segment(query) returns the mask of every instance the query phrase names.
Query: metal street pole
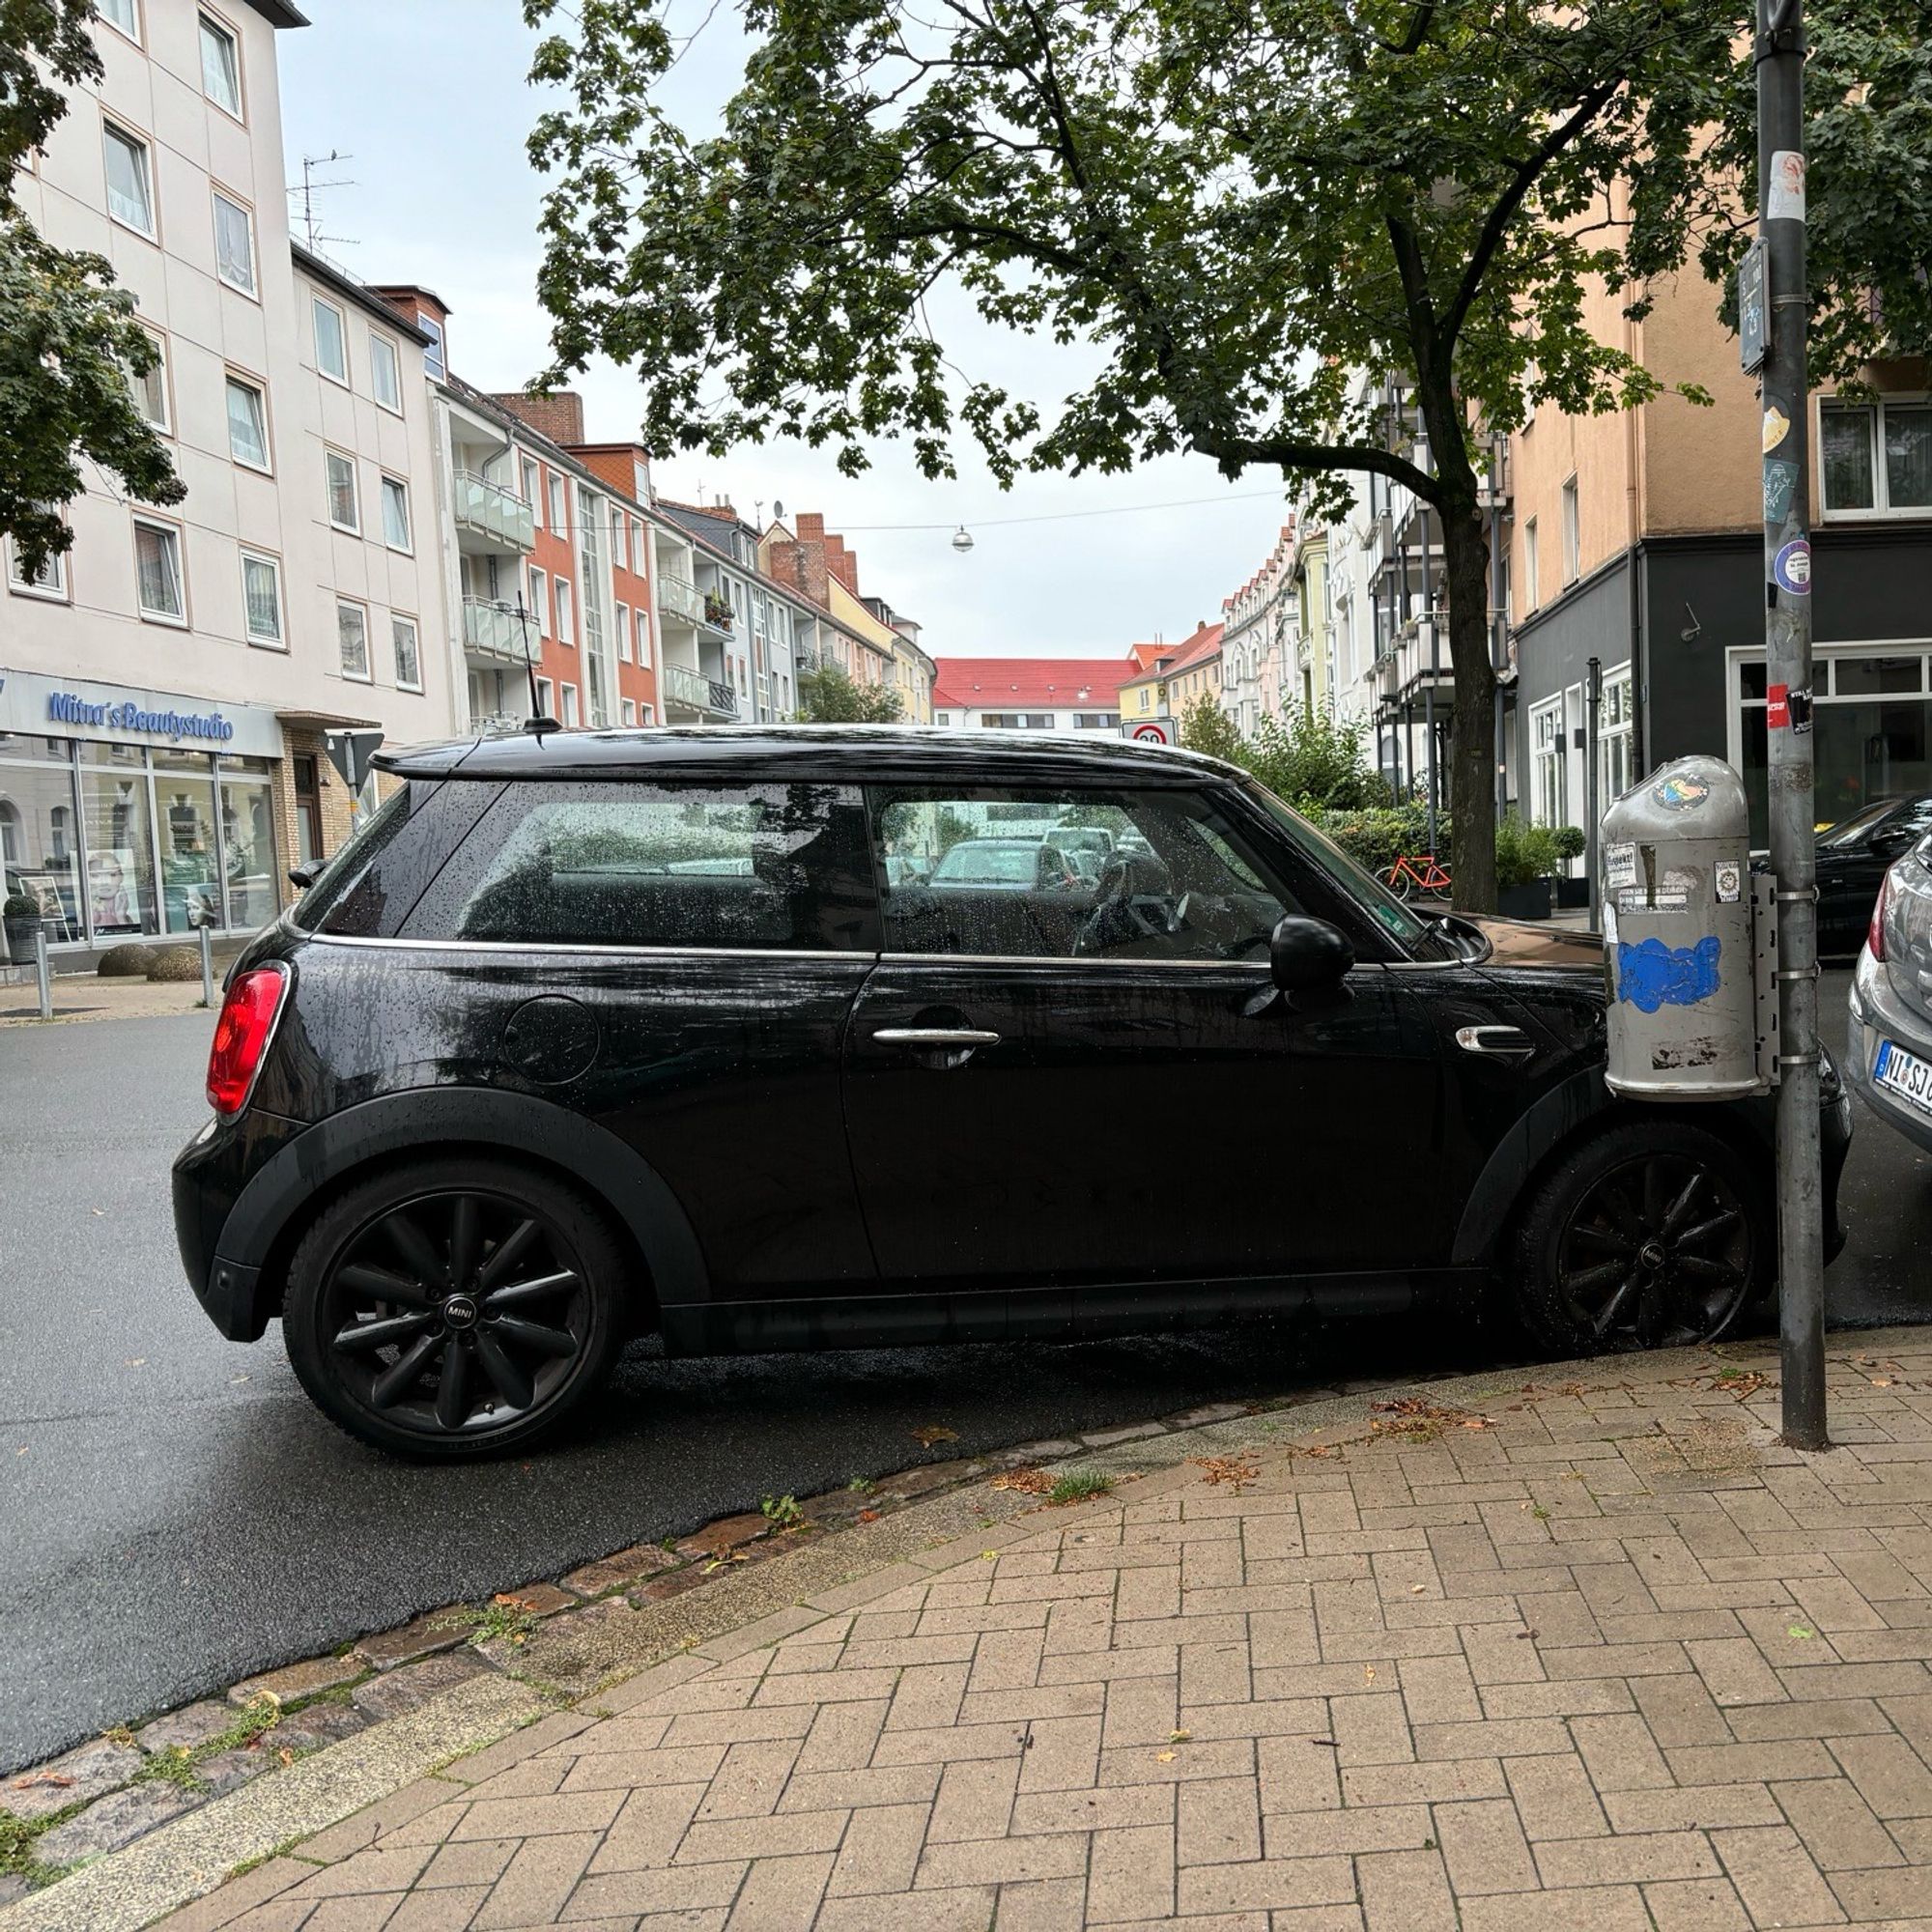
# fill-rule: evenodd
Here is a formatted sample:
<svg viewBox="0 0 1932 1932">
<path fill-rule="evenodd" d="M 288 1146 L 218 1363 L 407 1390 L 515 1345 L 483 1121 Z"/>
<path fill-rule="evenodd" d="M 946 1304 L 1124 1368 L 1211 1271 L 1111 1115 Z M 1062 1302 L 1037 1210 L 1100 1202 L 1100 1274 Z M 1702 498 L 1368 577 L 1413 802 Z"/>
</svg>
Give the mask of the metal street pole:
<svg viewBox="0 0 1932 1932">
<path fill-rule="evenodd" d="M 1587 660 L 1585 687 L 1585 860 L 1589 890 L 1589 918 L 1592 930 L 1601 929 L 1600 834 L 1604 805 L 1600 795 L 1600 722 L 1603 681 L 1601 658 L 1593 656 Z"/>
<path fill-rule="evenodd" d="M 1829 1446 L 1825 1394 L 1822 1198 L 1820 1150 L 1811 617 L 1806 344 L 1805 169 L 1803 126 L 1803 0 L 1758 0 L 1759 196 L 1767 300 L 1761 392 L 1768 708 L 1768 772 L 1771 864 L 1777 882 L 1777 972 L 1780 1005 L 1776 1125 L 1783 1433 L 1787 1445 L 1813 1450 Z"/>
</svg>

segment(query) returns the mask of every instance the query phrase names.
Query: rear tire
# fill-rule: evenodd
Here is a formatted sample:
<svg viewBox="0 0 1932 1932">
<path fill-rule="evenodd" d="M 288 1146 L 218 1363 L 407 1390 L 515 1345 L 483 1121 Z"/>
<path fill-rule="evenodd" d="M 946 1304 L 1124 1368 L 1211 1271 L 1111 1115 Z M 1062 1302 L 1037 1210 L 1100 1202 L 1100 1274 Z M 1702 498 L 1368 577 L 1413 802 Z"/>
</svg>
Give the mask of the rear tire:
<svg viewBox="0 0 1932 1932">
<path fill-rule="evenodd" d="M 299 1241 L 291 1263 L 282 1320 L 289 1361 L 312 1401 L 345 1432 L 383 1450 L 423 1460 L 465 1461 L 523 1448 L 560 1428 L 605 1379 L 622 1338 L 628 1264 L 602 1212 L 579 1191 L 547 1176 L 489 1156 L 451 1156 L 398 1164 L 354 1186 L 327 1207 Z"/>
<path fill-rule="evenodd" d="M 1555 1354 L 1572 1355 L 1712 1342 L 1726 1333 L 1776 1282 L 1776 1230 L 1768 1194 L 1759 1176 L 1726 1139 L 1691 1123 L 1648 1118 L 1613 1126 L 1564 1156 L 1538 1183 L 1513 1239 L 1512 1285 L 1517 1315 L 1535 1343 Z"/>
</svg>

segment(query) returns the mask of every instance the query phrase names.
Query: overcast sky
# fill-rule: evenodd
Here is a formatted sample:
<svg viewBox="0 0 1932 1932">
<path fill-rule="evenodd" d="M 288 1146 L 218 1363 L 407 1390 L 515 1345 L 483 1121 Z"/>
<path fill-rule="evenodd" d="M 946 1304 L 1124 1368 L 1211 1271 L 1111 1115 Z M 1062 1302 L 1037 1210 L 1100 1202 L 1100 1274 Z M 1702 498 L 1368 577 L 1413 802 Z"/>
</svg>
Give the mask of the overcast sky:
<svg viewBox="0 0 1932 1932">
<path fill-rule="evenodd" d="M 939 654 L 1119 654 L 1131 640 L 1183 636 L 1253 573 L 1269 551 L 1285 512 L 1279 491 L 1264 474 L 1226 486 L 1205 459 L 1172 458 L 1121 478 L 1025 477 L 1004 493 L 962 447 L 957 483 L 928 484 L 890 442 L 872 450 L 873 468 L 857 481 L 839 476 L 830 455 L 784 442 L 736 451 L 724 463 L 679 458 L 656 467 L 660 493 L 687 499 L 726 495 L 749 517 L 756 503 L 821 512 L 859 551 L 861 587 L 923 624 L 925 648 Z M 352 182 L 317 196 L 325 253 L 368 282 L 416 282 L 435 289 L 453 309 L 448 341 L 456 373 L 490 391 L 520 387 L 545 361 L 548 331 L 534 295 L 540 185 L 523 146 L 541 100 L 525 79 L 532 44 L 515 0 L 307 0 L 314 25 L 278 35 L 289 182 L 300 183 L 302 157 L 339 151 L 352 158 L 317 168 L 317 179 Z M 741 71 L 744 44 L 727 3 L 673 72 L 671 102 L 687 126 L 706 125 Z M 1051 401 L 1079 378 L 1051 343 L 980 344 L 960 348 L 983 371 L 990 354 L 1016 389 Z M 642 401 L 634 373 L 601 365 L 581 380 L 591 439 L 617 440 L 635 434 Z M 995 527 L 995 519 L 1072 513 L 1067 521 Z M 971 554 L 955 554 L 949 535 L 961 523 L 976 534 Z M 704 0 L 674 0 L 675 18 L 696 26 Z M 940 524 L 940 529 L 893 532 L 865 526 Z M 1203 498 L 1206 503 L 1155 511 L 1136 507 Z"/>
</svg>

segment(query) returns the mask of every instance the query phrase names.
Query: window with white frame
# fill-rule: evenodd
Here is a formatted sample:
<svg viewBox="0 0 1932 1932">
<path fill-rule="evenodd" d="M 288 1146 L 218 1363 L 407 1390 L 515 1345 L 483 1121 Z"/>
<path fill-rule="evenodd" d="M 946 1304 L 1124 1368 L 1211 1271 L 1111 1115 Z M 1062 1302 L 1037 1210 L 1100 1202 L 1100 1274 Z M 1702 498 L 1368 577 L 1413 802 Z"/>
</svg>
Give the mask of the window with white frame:
<svg viewBox="0 0 1932 1932">
<path fill-rule="evenodd" d="M 555 638 L 564 645 L 574 646 L 576 641 L 572 584 L 568 581 L 558 576 L 554 582 L 555 609 Z"/>
<path fill-rule="evenodd" d="M 339 661 L 343 676 L 355 681 L 370 682 L 372 678 L 369 650 L 367 612 L 362 604 L 339 599 L 337 605 Z"/>
<path fill-rule="evenodd" d="M 567 728 L 575 728 L 579 723 L 578 688 L 569 684 L 564 684 L 560 687 L 562 710 L 560 723 Z"/>
<path fill-rule="evenodd" d="M 534 523 L 537 528 L 544 528 L 541 496 L 539 465 L 531 459 L 521 459 L 522 493 L 525 500 L 532 509 Z"/>
<path fill-rule="evenodd" d="M 1529 715 L 1532 775 L 1532 814 L 1535 824 L 1560 827 L 1568 822 L 1566 805 L 1566 749 L 1564 741 L 1564 698 L 1559 696 L 1531 708 Z"/>
<path fill-rule="evenodd" d="M 346 324 L 343 311 L 320 296 L 312 296 L 312 313 L 317 367 L 324 376 L 346 386 L 350 381 L 346 339 Z"/>
<path fill-rule="evenodd" d="M 107 208 L 111 219 L 153 241 L 156 234 L 149 146 L 145 141 L 110 122 L 102 124 Z"/>
<path fill-rule="evenodd" d="M 239 121 L 242 116 L 240 51 L 235 34 L 221 23 L 205 13 L 198 15 L 199 39 L 203 92 L 210 100 Z"/>
<path fill-rule="evenodd" d="M 67 555 L 65 552 L 50 553 L 32 576 L 26 572 L 19 559 L 14 542 L 10 539 L 8 546 L 8 587 L 20 594 L 44 597 L 53 600 L 65 601 L 68 595 Z"/>
<path fill-rule="evenodd" d="M 218 189 L 212 190 L 217 273 L 222 283 L 253 298 L 257 293 L 253 218 L 250 209 Z"/>
<path fill-rule="evenodd" d="M 381 499 L 384 542 L 388 548 L 407 553 L 412 549 L 411 520 L 407 484 L 400 479 L 384 474 L 381 480 Z"/>
<path fill-rule="evenodd" d="M 553 688 L 550 679 L 540 678 L 536 682 L 536 691 L 539 715 L 546 717 L 554 716 L 551 709 L 553 696 Z"/>
<path fill-rule="evenodd" d="M 96 0 L 96 12 L 99 16 L 137 44 L 141 43 L 138 0 Z"/>
<path fill-rule="evenodd" d="M 639 708 L 639 723 L 645 726 L 651 726 L 655 721 L 654 707 L 651 703 L 640 701 Z"/>
<path fill-rule="evenodd" d="M 285 649 L 279 562 L 269 554 L 245 551 L 240 553 L 244 603 L 244 631 L 249 643 L 269 648 Z"/>
<path fill-rule="evenodd" d="M 379 406 L 400 414 L 403 409 L 399 357 L 394 342 L 386 336 L 371 331 L 368 338 L 369 344 L 372 392 Z"/>
<path fill-rule="evenodd" d="M 422 689 L 418 633 L 414 620 L 399 615 L 391 615 L 392 644 L 396 683 L 400 689 L 416 692 Z"/>
<path fill-rule="evenodd" d="M 1523 526 L 1523 545 L 1526 611 L 1533 611 L 1540 606 L 1539 565 L 1539 540 L 1537 521 L 1533 516 Z"/>
<path fill-rule="evenodd" d="M 264 391 L 260 385 L 230 373 L 225 382 L 226 409 L 231 455 L 238 464 L 267 473 L 271 468 Z"/>
<path fill-rule="evenodd" d="M 333 527 L 347 532 L 359 534 L 359 505 L 355 459 L 337 451 L 326 450 L 325 457 L 328 518 Z"/>
<path fill-rule="evenodd" d="M 539 635 L 548 638 L 551 631 L 551 617 L 549 601 L 547 572 L 533 565 L 529 569 L 529 606 L 535 614 Z"/>
<path fill-rule="evenodd" d="M 159 622 L 185 625 L 186 616 L 181 531 L 177 526 L 156 520 L 138 517 L 134 521 L 138 605 L 143 617 Z"/>
<path fill-rule="evenodd" d="M 568 494 L 564 477 L 553 472 L 549 475 L 549 527 L 555 534 L 562 535 L 567 532 L 567 501 Z"/>
<path fill-rule="evenodd" d="M 136 405 L 144 420 L 160 434 L 167 435 L 172 431 L 168 389 L 166 338 L 156 331 L 147 330 L 156 350 L 156 359 L 146 373 L 134 374 L 130 368 L 128 380 Z"/>
<path fill-rule="evenodd" d="M 1886 399 L 1857 407 L 1828 401 L 1820 406 L 1821 497 L 1826 515 L 1922 515 L 1932 507 L 1932 401 Z"/>
<path fill-rule="evenodd" d="M 630 638 L 630 610 L 624 603 L 615 603 L 614 608 L 614 631 L 617 654 L 620 661 L 630 663 L 632 655 Z"/>
<path fill-rule="evenodd" d="M 635 701 L 629 698 L 622 698 L 620 702 L 621 723 L 627 727 L 635 727 L 637 721 L 637 709 Z"/>
<path fill-rule="evenodd" d="M 419 309 L 415 318 L 418 328 L 429 338 L 424 350 L 425 368 L 430 375 L 440 381 L 446 373 L 444 355 L 444 339 L 441 325 L 433 317 Z"/>
<path fill-rule="evenodd" d="M 1564 582 L 1566 585 L 1577 581 L 1580 573 L 1580 533 L 1577 479 L 1574 475 L 1562 485 L 1561 497 Z"/>
<path fill-rule="evenodd" d="M 1631 668 L 1627 666 L 1604 675 L 1599 722 L 1599 801 L 1602 808 L 1630 789 L 1634 774 L 1634 692 Z"/>
</svg>

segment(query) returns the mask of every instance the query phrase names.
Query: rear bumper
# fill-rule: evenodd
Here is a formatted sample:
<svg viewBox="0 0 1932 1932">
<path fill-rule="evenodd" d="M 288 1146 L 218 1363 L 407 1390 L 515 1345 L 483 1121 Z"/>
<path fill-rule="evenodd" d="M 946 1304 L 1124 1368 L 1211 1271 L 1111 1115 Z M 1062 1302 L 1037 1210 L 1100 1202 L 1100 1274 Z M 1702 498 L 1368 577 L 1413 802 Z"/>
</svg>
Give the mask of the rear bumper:
<svg viewBox="0 0 1932 1932">
<path fill-rule="evenodd" d="M 232 1208 L 247 1183 L 277 1151 L 302 1130 L 302 1123 L 248 1108 L 233 1122 L 212 1118 L 179 1153 L 172 1169 L 171 1187 L 178 1247 L 190 1288 L 216 1329 L 229 1340 L 258 1340 L 280 1306 L 280 1282 L 265 1282 L 261 1267 L 238 1263 L 221 1252 Z"/>
<path fill-rule="evenodd" d="M 1932 1033 L 1922 1018 L 1907 1009 L 1890 990 L 1885 970 L 1867 952 L 1861 952 L 1850 994 L 1844 1078 L 1880 1120 L 1920 1147 L 1932 1151 L 1932 1118 L 1873 1082 L 1872 1067 L 1880 1038 L 1889 1038 L 1919 1058 L 1932 1062 Z"/>
</svg>

